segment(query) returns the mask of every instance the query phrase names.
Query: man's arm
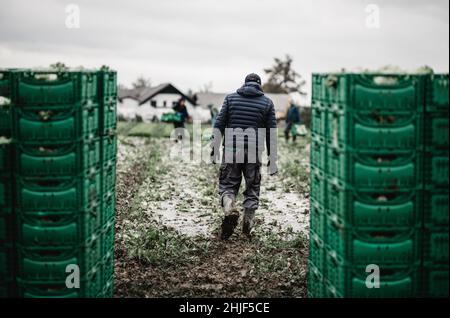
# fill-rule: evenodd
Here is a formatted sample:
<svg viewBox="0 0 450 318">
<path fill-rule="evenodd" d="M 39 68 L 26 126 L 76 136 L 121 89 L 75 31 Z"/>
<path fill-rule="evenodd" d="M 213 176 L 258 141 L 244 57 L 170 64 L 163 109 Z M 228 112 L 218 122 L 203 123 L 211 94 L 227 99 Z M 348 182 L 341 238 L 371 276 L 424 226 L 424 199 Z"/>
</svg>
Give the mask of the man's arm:
<svg viewBox="0 0 450 318">
<path fill-rule="evenodd" d="M 213 158 L 213 163 L 218 158 L 220 150 L 220 146 L 222 138 L 224 134 L 228 119 L 228 111 L 229 103 L 227 98 L 225 98 L 223 105 L 215 120 L 214 127 L 213 135 L 213 139 L 211 144 L 212 148 L 212 152 L 211 155 Z"/>
<path fill-rule="evenodd" d="M 223 105 L 219 113 L 216 118 L 215 125 L 214 123 L 214 128 L 217 129 L 223 134 L 225 130 L 227 122 L 228 116 L 228 100 L 229 99 L 225 98 Z"/>
</svg>

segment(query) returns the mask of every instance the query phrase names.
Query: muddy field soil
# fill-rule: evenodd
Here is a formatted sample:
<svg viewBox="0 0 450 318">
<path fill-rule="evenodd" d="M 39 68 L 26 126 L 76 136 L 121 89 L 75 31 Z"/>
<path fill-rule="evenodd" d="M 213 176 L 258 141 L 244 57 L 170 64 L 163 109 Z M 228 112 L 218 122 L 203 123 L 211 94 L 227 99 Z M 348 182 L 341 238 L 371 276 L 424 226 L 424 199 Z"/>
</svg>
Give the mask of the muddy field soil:
<svg viewBox="0 0 450 318">
<path fill-rule="evenodd" d="M 308 146 L 301 142 L 293 146 L 280 140 L 279 151 L 279 162 L 280 174 L 270 178 L 263 167 L 263 175 L 260 208 L 257 212 L 257 223 L 253 239 L 248 239 L 242 235 L 239 227 L 229 241 L 223 242 L 217 238 L 222 215 L 217 194 L 217 184 L 218 166 L 202 163 L 183 163 L 180 157 L 170 158 L 169 152 L 174 143 L 166 138 L 121 137 L 119 139 L 117 177 L 115 297 L 305 297 L 308 248 L 309 214 L 309 153 Z M 238 205 L 243 200 L 240 194 Z"/>
</svg>

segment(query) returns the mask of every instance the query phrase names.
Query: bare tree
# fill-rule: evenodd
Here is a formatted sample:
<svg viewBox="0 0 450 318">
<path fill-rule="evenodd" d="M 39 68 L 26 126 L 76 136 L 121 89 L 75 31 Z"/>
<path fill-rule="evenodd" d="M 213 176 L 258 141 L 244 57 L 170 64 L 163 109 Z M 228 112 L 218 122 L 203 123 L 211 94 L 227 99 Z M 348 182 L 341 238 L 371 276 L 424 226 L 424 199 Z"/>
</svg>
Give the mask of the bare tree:
<svg viewBox="0 0 450 318">
<path fill-rule="evenodd" d="M 301 75 L 294 70 L 292 65 L 294 61 L 290 55 L 286 55 L 284 60 L 279 58 L 274 58 L 274 65 L 270 68 L 263 70 L 269 77 L 267 81 L 263 86 L 264 91 L 268 93 L 282 93 L 286 94 L 293 93 L 298 93 L 302 95 L 307 95 L 302 89 L 306 82 L 302 79 Z"/>
<path fill-rule="evenodd" d="M 134 89 L 141 88 L 151 87 L 151 82 L 150 78 L 145 78 L 145 77 L 141 75 L 132 83 L 132 86 Z"/>
</svg>

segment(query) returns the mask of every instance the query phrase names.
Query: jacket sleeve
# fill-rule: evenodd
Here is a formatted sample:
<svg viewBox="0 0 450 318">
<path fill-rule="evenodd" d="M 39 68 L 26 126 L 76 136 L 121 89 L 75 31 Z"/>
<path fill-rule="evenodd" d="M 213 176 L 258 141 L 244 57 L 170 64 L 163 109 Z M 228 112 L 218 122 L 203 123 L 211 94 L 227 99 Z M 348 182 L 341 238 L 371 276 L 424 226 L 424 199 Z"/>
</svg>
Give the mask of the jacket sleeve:
<svg viewBox="0 0 450 318">
<path fill-rule="evenodd" d="M 223 134 L 225 130 L 227 122 L 228 116 L 228 107 L 229 103 L 228 102 L 228 98 L 225 98 L 223 105 L 218 115 L 217 116 L 214 126 L 214 128 L 220 130 L 221 133 Z"/>
<path fill-rule="evenodd" d="M 214 124 L 213 143 L 213 147 L 217 150 L 220 145 L 221 141 L 224 134 L 228 119 L 229 104 L 228 99 L 229 98 L 225 98 L 223 105 L 220 111 L 217 116 Z"/>
<path fill-rule="evenodd" d="M 277 124 L 275 112 L 275 108 L 273 103 L 271 100 L 266 117 L 266 143 L 267 153 L 270 158 L 271 154 L 276 161 L 277 147 L 277 137 L 278 137 L 276 132 Z M 275 129 L 274 133 L 272 134 L 274 138 L 270 138 L 271 136 L 271 130 L 272 130 Z"/>
</svg>

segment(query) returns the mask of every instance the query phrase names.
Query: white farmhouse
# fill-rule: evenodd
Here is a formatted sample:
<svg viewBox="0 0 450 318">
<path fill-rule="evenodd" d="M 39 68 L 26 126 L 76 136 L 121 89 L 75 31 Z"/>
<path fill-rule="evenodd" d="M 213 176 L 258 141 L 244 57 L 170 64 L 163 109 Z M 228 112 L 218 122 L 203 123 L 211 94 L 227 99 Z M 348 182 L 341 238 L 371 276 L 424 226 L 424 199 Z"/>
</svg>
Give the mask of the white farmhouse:
<svg viewBox="0 0 450 318">
<path fill-rule="evenodd" d="M 166 83 L 158 86 L 138 89 L 118 89 L 118 117 L 127 120 L 135 120 L 141 118 L 144 122 L 159 121 L 164 113 L 173 112 L 172 107 L 177 103 L 180 98 L 186 99 L 186 106 L 189 114 L 193 120 L 197 120 L 203 122 L 208 122 L 210 119 L 210 111 L 196 106 L 196 101 L 192 99 L 184 94 L 170 83 Z"/>
</svg>

